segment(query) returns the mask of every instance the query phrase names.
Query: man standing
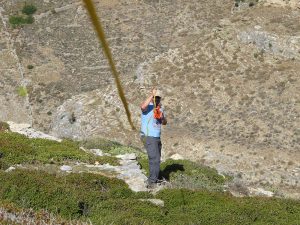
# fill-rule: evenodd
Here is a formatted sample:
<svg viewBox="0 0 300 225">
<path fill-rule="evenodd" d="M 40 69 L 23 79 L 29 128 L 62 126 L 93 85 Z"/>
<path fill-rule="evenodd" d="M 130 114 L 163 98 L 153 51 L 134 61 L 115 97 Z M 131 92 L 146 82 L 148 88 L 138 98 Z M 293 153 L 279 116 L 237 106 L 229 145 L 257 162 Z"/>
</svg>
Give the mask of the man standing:
<svg viewBox="0 0 300 225">
<path fill-rule="evenodd" d="M 161 125 L 166 125 L 167 123 L 166 117 L 165 117 L 161 102 L 162 95 L 159 90 L 153 89 L 150 95 L 141 105 L 142 114 L 141 119 L 141 137 L 145 147 L 147 151 L 149 162 L 149 172 L 148 183 L 147 188 L 155 188 L 157 183 L 160 169 L 160 165 L 161 151 L 162 146 L 160 138 L 161 132 Z"/>
</svg>

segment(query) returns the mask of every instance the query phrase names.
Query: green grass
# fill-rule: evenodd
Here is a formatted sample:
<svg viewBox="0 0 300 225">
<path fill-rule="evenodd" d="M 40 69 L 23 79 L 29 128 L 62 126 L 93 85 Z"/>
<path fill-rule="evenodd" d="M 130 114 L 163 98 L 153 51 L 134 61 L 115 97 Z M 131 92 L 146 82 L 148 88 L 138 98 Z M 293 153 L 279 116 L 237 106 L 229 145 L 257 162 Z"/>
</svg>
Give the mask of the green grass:
<svg viewBox="0 0 300 225">
<path fill-rule="evenodd" d="M 231 177 L 227 176 L 223 176 L 219 175 L 215 169 L 204 166 L 197 163 L 186 160 L 173 160 L 169 159 L 161 164 L 160 170 L 161 168 L 160 176 L 168 180 L 174 188 L 184 188 L 196 190 L 197 189 L 204 189 L 212 191 L 223 191 L 223 187 L 225 183 L 231 180 Z M 148 158 L 139 158 L 138 161 L 141 166 L 145 171 L 148 176 L 149 169 Z"/>
<path fill-rule="evenodd" d="M 1 182 L 0 191 L 0 200 L 13 203 L 22 208 L 32 208 L 36 210 L 46 209 L 50 212 L 57 214 L 62 217 L 68 219 L 89 219 L 95 224 L 181 224 L 232 225 L 249 224 L 266 225 L 272 224 L 281 225 L 295 225 L 299 224 L 300 209 L 300 201 L 263 198 L 237 198 L 230 195 L 217 192 L 199 191 L 195 191 L 184 189 L 166 189 L 158 193 L 155 197 L 164 200 L 166 206 L 160 207 L 147 202 L 142 202 L 137 199 L 142 198 L 154 198 L 150 193 L 133 193 L 123 181 L 92 174 L 72 174 L 61 176 L 36 171 L 16 170 L 9 173 L 0 171 L 0 178 Z"/>
<path fill-rule="evenodd" d="M 93 163 L 97 161 L 101 164 L 108 163 L 112 165 L 120 165 L 117 159 L 113 157 L 103 156 L 105 157 L 99 157 L 85 152 L 79 149 L 78 143 L 69 140 L 65 140 L 60 143 L 55 141 L 42 139 L 30 139 L 23 135 L 15 133 L 9 132 L 0 132 L 0 150 L 3 156 L 0 160 L 0 168 L 4 169 L 16 164 L 21 164 L 28 163 L 32 164 L 37 163 L 57 163 L 61 164 L 66 161 L 76 161 L 80 162 Z"/>
<path fill-rule="evenodd" d="M 34 22 L 34 18 L 31 16 L 15 15 L 9 17 L 9 22 L 13 27 L 14 28 L 27 24 L 32 24 Z"/>
<path fill-rule="evenodd" d="M 19 87 L 17 91 L 18 91 L 18 95 L 22 97 L 26 97 L 28 95 L 27 88 L 23 86 Z"/>
</svg>

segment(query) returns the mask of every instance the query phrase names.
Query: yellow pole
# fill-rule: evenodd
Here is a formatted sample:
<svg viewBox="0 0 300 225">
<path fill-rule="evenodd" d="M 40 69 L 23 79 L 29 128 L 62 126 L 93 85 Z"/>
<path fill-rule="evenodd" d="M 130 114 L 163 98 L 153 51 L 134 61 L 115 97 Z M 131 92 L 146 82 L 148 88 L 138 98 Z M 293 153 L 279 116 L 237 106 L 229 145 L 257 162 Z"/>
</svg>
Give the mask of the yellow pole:
<svg viewBox="0 0 300 225">
<path fill-rule="evenodd" d="M 98 37 L 102 45 L 104 53 L 107 58 L 112 71 L 118 91 L 118 93 L 120 97 L 126 112 L 127 117 L 132 129 L 135 130 L 135 128 L 131 119 L 131 114 L 129 110 L 128 104 L 120 81 L 119 76 L 114 63 L 110 49 L 106 40 L 105 35 L 103 29 L 101 25 L 101 22 L 97 15 L 94 5 L 92 0 L 83 0 L 91 19 L 95 29 Z"/>
</svg>

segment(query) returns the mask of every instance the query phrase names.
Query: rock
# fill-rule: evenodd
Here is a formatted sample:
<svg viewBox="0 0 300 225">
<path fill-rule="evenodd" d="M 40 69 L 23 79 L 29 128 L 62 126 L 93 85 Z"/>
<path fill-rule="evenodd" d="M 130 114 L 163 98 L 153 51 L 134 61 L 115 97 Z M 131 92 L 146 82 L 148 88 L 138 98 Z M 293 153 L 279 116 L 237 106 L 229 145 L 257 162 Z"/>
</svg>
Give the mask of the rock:
<svg viewBox="0 0 300 225">
<path fill-rule="evenodd" d="M 90 151 L 94 154 L 98 156 L 104 156 L 104 154 L 102 150 L 98 149 L 90 149 Z"/>
<path fill-rule="evenodd" d="M 164 207 L 164 201 L 159 199 L 139 199 L 139 200 L 144 202 L 147 201 L 155 205 L 162 207 Z"/>
<path fill-rule="evenodd" d="M 231 184 L 229 185 L 228 189 L 231 194 L 236 197 L 242 197 L 247 196 L 249 195 L 249 191 L 247 187 L 242 181 L 243 180 L 237 179 L 235 178 Z"/>
<path fill-rule="evenodd" d="M 136 157 L 135 153 L 131 153 L 131 154 L 117 155 L 116 157 L 123 160 L 136 160 L 137 157 Z"/>
<path fill-rule="evenodd" d="M 9 168 L 5 170 L 5 172 L 9 172 L 15 170 L 16 168 L 12 166 L 10 167 Z"/>
<path fill-rule="evenodd" d="M 11 131 L 14 132 L 22 134 L 30 138 L 40 138 L 45 139 L 52 140 L 56 141 L 61 142 L 62 140 L 53 136 L 51 136 L 42 132 L 34 130 L 31 126 L 30 124 L 22 123 L 15 123 L 11 121 L 6 122 L 9 124 L 10 128 Z"/>
<path fill-rule="evenodd" d="M 299 60 L 299 55 L 298 50 L 300 46 L 299 36 L 295 36 L 291 37 L 287 36 L 280 36 L 260 30 L 256 25 L 254 30 L 243 31 L 238 34 L 238 38 L 241 42 L 246 43 L 253 43 L 258 48 L 267 52 L 273 53 L 274 54 L 278 56 L 280 56 L 291 59 L 294 58 L 298 58 Z"/>
<path fill-rule="evenodd" d="M 227 18 L 223 19 L 221 19 L 219 23 L 221 26 L 228 26 L 232 24 L 230 20 Z"/>
<path fill-rule="evenodd" d="M 257 30 L 259 30 L 263 28 L 259 25 L 257 25 L 253 27 Z"/>
<path fill-rule="evenodd" d="M 172 159 L 175 160 L 183 160 L 184 158 L 184 157 L 177 153 L 169 157 Z"/>
<path fill-rule="evenodd" d="M 68 172 L 72 171 L 72 167 L 67 165 L 64 165 L 60 167 L 61 170 L 67 172 Z"/>
<path fill-rule="evenodd" d="M 249 187 L 248 190 L 249 190 L 249 194 L 254 196 L 258 196 L 273 197 L 274 195 L 274 193 L 270 191 L 267 191 L 262 188 L 255 188 Z"/>
</svg>

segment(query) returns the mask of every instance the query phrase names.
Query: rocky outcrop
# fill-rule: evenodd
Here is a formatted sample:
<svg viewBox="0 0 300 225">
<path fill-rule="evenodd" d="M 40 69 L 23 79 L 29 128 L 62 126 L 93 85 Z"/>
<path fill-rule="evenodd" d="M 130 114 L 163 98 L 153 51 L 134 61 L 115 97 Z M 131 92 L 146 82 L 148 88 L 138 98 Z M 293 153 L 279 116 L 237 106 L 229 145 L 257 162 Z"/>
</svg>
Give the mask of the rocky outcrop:
<svg viewBox="0 0 300 225">
<path fill-rule="evenodd" d="M 63 140 L 55 137 L 44 133 L 36 130 L 32 128 L 30 124 L 21 124 L 15 123 L 11 121 L 6 122 L 9 124 L 10 131 L 22 134 L 30 138 L 40 138 L 57 141 L 60 142 Z"/>
</svg>

